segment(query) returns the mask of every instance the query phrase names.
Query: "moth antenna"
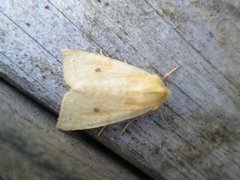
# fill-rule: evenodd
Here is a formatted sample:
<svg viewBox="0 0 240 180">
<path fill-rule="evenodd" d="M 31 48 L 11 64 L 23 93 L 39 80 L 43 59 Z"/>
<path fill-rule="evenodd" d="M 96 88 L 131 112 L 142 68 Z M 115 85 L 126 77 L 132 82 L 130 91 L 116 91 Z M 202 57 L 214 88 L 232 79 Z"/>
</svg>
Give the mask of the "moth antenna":
<svg viewBox="0 0 240 180">
<path fill-rule="evenodd" d="M 170 75 L 179 68 L 179 65 L 177 66 L 173 69 L 165 74 L 163 77 L 163 81 L 167 80 Z"/>
</svg>

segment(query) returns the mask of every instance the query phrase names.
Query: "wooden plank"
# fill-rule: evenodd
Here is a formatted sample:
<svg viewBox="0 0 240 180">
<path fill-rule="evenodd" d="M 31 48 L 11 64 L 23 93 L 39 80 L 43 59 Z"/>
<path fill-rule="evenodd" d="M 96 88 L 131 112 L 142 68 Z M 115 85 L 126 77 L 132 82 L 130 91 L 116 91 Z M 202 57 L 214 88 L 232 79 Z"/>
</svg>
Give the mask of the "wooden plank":
<svg viewBox="0 0 240 180">
<path fill-rule="evenodd" d="M 147 117 L 139 118 L 126 132 L 123 136 L 118 136 L 123 124 L 109 127 L 100 137 L 96 137 L 97 130 L 86 131 L 99 141 L 156 179 L 162 177 L 169 179 L 193 179 L 221 178 L 236 179 L 240 176 L 239 129 L 240 106 L 239 79 L 239 30 L 239 22 L 237 18 L 239 4 L 233 0 L 228 3 L 221 1 L 224 6 L 218 6 L 216 0 L 209 3 L 199 3 L 195 1 L 185 1 L 181 4 L 176 1 L 63 1 L 49 1 L 31 2 L 22 0 L 12 3 L 12 1 L 5 1 L 0 8 L 0 18 L 3 25 L 0 30 L 1 64 L 0 72 L 7 79 L 53 111 L 58 113 L 62 96 L 67 89 L 62 79 L 60 51 L 65 48 L 77 48 L 95 52 L 102 48 L 104 54 L 122 60 L 127 59 L 129 63 L 143 68 L 151 73 L 163 74 L 178 64 L 183 66 L 171 77 L 167 84 L 173 93 L 173 98 L 164 107 L 165 120 L 162 120 L 159 113 L 154 113 Z"/>
<path fill-rule="evenodd" d="M 46 111 L 27 97 L 17 91 L 1 80 L 0 83 L 0 112 L 1 116 L 0 121 L 0 174 L 3 179 L 116 179 L 140 179 L 122 164 L 115 160 L 100 149 L 96 149 L 97 145 L 93 146 L 88 142 L 89 138 L 80 134 L 68 133 L 67 134 L 57 130 L 55 127 L 56 116 Z"/>
<path fill-rule="evenodd" d="M 159 15 L 165 19 L 187 42 L 190 42 L 190 45 L 211 65 L 213 70 L 220 72 L 222 76 L 230 82 L 232 86 L 239 87 L 240 83 L 238 76 L 239 58 L 239 49 L 240 35 L 239 31 L 240 25 L 240 14 L 239 10 L 240 6 L 240 2 L 236 0 L 222 1 L 197 1 L 190 3 L 188 0 L 184 3 L 179 3 L 176 1 L 162 1 L 160 4 L 150 0 L 148 3 L 155 11 Z M 222 86 L 227 86 L 227 84 L 216 81 Z"/>
</svg>

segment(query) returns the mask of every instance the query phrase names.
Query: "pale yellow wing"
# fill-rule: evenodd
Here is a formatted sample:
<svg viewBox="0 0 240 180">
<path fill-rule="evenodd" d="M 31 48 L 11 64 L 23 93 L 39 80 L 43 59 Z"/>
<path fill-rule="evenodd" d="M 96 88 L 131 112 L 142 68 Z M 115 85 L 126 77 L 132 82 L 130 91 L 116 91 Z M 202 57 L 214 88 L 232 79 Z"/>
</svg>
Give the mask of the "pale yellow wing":
<svg viewBox="0 0 240 180">
<path fill-rule="evenodd" d="M 64 73 L 64 77 L 67 84 L 74 88 L 83 85 L 89 85 L 89 83 L 105 85 L 101 83 L 112 83 L 113 80 L 115 85 L 116 81 L 123 81 L 127 80 L 124 78 L 128 77 L 127 84 L 132 80 L 133 84 L 135 80 L 139 80 L 142 78 L 148 77 L 150 74 L 143 70 L 139 68 L 135 67 L 114 59 L 101 55 L 78 50 L 65 50 L 62 54 Z"/>
<path fill-rule="evenodd" d="M 103 126 L 132 118 L 143 114 L 151 110 L 155 110 L 170 96 L 170 92 L 163 84 L 161 80 L 158 76 L 150 74 L 145 71 L 135 67 L 110 58 L 95 54 L 81 51 L 71 50 L 63 52 L 64 68 L 64 76 L 66 81 L 72 88 L 69 92 L 65 94 L 62 104 L 60 115 L 57 127 L 64 130 L 86 129 Z"/>
</svg>

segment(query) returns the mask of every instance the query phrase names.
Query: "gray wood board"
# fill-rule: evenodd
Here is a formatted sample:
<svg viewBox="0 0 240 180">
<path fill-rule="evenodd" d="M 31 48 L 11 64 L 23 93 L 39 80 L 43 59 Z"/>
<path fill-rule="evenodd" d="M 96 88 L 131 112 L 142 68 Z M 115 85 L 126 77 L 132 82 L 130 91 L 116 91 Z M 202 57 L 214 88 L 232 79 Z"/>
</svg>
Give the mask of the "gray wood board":
<svg viewBox="0 0 240 180">
<path fill-rule="evenodd" d="M 67 134 L 56 129 L 55 124 L 56 116 L 48 112 L 24 95 L 21 94 L 1 80 L 0 81 L 0 115 L 0 176 L 4 179 L 92 179 L 140 179 L 125 166 L 117 162 L 107 154 L 100 149 L 97 149 L 85 140 L 87 138 L 79 134 L 69 133 Z"/>
<path fill-rule="evenodd" d="M 62 66 L 60 54 L 62 49 L 73 48 L 96 52 L 102 50 L 105 55 L 122 60 L 156 74 L 161 75 L 178 65 L 182 66 L 173 74 L 167 83 L 173 94 L 172 99 L 163 106 L 165 121 L 157 111 L 146 117 L 142 117 L 135 121 L 123 135 L 119 135 L 124 124 L 118 124 L 108 127 L 101 137 L 96 136 L 98 130 L 90 130 L 86 132 L 91 135 L 125 159 L 155 178 L 163 177 L 167 179 L 206 179 L 210 178 L 237 179 L 240 174 L 240 143 L 239 139 L 240 95 L 239 87 L 240 83 L 239 75 L 240 61 L 240 41 L 239 2 L 234 0 L 228 1 L 180 1 L 116 1 L 36 1 L 32 2 L 21 0 L 23 1 L 3 1 L 0 6 L 0 19 L 1 23 L 0 32 L 0 73 L 10 82 L 27 93 L 53 111 L 58 113 L 63 94 L 68 90 L 62 78 Z"/>
</svg>

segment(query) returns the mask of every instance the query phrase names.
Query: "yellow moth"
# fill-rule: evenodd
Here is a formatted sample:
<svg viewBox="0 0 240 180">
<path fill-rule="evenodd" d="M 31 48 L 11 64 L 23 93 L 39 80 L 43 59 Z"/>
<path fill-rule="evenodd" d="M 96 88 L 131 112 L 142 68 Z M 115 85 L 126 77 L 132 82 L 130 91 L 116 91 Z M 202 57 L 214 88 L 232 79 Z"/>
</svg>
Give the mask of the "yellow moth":
<svg viewBox="0 0 240 180">
<path fill-rule="evenodd" d="M 86 52 L 78 50 L 67 50 L 62 53 L 64 72 L 64 77 L 67 84 L 71 87 L 70 91 L 65 94 L 62 102 L 60 114 L 57 125 L 58 128 L 64 130 L 75 130 L 95 128 L 127 120 L 157 109 L 170 97 L 171 93 L 164 84 L 161 78 L 157 75 L 151 74 L 141 69 L 114 59 L 93 53 Z"/>
</svg>

